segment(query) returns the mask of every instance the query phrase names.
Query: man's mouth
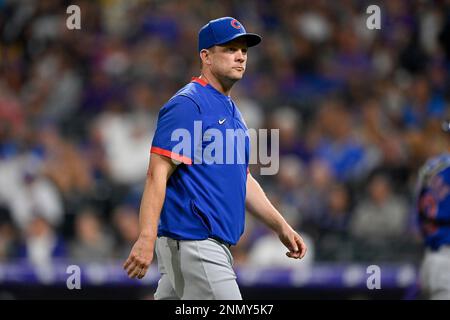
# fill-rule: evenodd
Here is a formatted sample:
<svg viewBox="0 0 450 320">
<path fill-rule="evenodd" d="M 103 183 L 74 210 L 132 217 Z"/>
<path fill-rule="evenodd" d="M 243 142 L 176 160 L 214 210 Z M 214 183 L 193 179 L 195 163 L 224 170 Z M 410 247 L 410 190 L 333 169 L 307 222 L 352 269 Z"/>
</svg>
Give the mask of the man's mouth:
<svg viewBox="0 0 450 320">
<path fill-rule="evenodd" d="M 244 71 L 244 68 L 242 67 L 235 67 L 233 68 L 239 71 Z"/>
</svg>

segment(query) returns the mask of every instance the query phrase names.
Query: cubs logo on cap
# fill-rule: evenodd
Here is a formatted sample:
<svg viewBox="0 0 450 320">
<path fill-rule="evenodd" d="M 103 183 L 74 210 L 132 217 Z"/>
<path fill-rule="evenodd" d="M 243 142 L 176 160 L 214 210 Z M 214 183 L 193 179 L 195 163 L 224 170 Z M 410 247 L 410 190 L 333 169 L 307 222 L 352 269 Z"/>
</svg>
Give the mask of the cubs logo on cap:
<svg viewBox="0 0 450 320">
<path fill-rule="evenodd" d="M 202 27 L 199 32 L 198 47 L 198 51 L 210 48 L 216 45 L 221 45 L 241 37 L 245 39 L 249 48 L 260 43 L 262 39 L 259 35 L 252 33 L 247 33 L 244 27 L 237 19 L 230 17 L 223 17 L 218 19 L 212 20 Z"/>
<path fill-rule="evenodd" d="M 242 27 L 240 25 L 239 23 L 236 19 L 232 19 L 234 20 L 231 20 L 231 24 L 234 28 L 238 29 Z"/>
</svg>

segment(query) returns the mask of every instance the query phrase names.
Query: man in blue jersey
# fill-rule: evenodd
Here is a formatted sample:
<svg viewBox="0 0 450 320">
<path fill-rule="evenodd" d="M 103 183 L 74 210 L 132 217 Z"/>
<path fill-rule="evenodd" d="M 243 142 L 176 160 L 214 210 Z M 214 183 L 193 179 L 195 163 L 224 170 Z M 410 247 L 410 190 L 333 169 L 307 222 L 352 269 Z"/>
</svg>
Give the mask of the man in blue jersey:
<svg viewBox="0 0 450 320">
<path fill-rule="evenodd" d="M 420 272 L 420 284 L 423 298 L 450 300 L 450 153 L 444 153 L 428 160 L 420 170 L 417 188 L 417 199 L 418 217 L 426 248 Z M 450 132 L 450 122 L 446 121 L 442 125 L 443 130 L 448 133 Z"/>
<path fill-rule="evenodd" d="M 151 149 L 151 156 L 146 183 L 141 202 L 140 217 L 140 235 L 124 265 L 125 270 L 131 278 L 141 278 L 146 274 L 155 250 L 161 275 L 155 295 L 155 299 L 242 299 L 236 280 L 230 246 L 237 243 L 244 230 L 245 213 L 246 209 L 278 234 L 281 241 L 289 250 L 286 254 L 289 258 L 301 259 L 305 254 L 307 249 L 301 236 L 294 231 L 269 201 L 258 183 L 248 171 L 249 155 L 249 142 L 246 125 L 236 105 L 230 97 L 230 91 L 235 82 L 242 78 L 246 67 L 248 47 L 256 46 L 262 39 L 259 35 L 247 33 L 243 25 L 234 18 L 226 17 L 211 21 L 199 30 L 198 49 L 202 64 L 200 77 L 196 78 L 176 93 L 160 110 L 157 126 Z"/>
</svg>

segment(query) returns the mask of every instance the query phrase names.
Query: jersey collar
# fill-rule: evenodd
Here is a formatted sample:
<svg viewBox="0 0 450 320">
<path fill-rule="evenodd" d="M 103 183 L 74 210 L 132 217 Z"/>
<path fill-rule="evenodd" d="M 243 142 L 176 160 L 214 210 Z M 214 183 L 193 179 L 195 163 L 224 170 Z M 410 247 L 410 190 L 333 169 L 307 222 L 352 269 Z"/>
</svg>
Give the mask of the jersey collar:
<svg viewBox="0 0 450 320">
<path fill-rule="evenodd" d="M 195 82 L 203 86 L 204 87 L 206 87 L 208 84 L 208 82 L 203 79 L 202 79 L 198 77 L 192 77 L 191 82 Z"/>
<path fill-rule="evenodd" d="M 207 81 L 201 78 L 197 77 L 192 77 L 191 80 L 191 82 L 194 82 L 199 84 L 204 87 L 205 87 L 209 86 L 207 87 L 213 90 L 212 91 L 221 96 L 224 97 L 228 100 L 232 99 L 231 98 L 230 96 L 227 96 L 222 93 L 209 84 Z"/>
</svg>

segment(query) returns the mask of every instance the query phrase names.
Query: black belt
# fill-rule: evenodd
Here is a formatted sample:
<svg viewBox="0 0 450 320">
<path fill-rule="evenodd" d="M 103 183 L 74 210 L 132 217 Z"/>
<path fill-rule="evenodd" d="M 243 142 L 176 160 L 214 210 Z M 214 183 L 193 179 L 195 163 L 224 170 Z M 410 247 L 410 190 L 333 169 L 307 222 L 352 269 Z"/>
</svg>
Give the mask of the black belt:
<svg viewBox="0 0 450 320">
<path fill-rule="evenodd" d="M 438 227 L 450 227 L 450 222 L 449 220 L 437 219 L 427 217 L 422 214 L 421 214 L 420 218 L 422 223 L 430 223 Z"/>
<path fill-rule="evenodd" d="M 214 236 L 210 236 L 209 238 L 214 240 L 228 247 L 229 248 L 231 248 L 231 244 L 228 243 L 219 238 Z M 171 238 L 171 239 L 176 241 L 177 245 L 178 250 L 179 248 L 179 242 L 184 240 L 180 240 Z"/>
<path fill-rule="evenodd" d="M 232 245 L 219 238 L 214 236 L 212 236 L 208 237 L 228 247 L 229 249 L 231 246 Z"/>
</svg>

